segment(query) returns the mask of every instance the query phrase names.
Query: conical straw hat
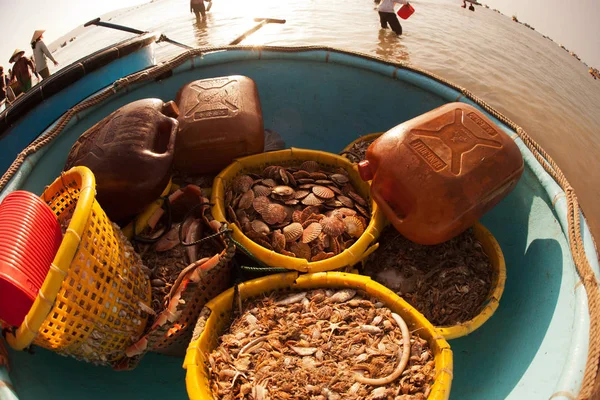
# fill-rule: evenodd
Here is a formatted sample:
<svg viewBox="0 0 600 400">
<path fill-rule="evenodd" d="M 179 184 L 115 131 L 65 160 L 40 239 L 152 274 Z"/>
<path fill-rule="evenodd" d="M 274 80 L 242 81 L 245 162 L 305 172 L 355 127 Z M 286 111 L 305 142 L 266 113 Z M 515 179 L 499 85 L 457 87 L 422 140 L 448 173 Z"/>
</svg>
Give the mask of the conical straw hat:
<svg viewBox="0 0 600 400">
<path fill-rule="evenodd" d="M 33 42 L 38 39 L 38 38 L 42 36 L 42 34 L 46 31 L 44 30 L 36 30 L 33 35 L 31 41 L 32 42 Z"/>
<path fill-rule="evenodd" d="M 19 49 L 15 49 L 14 53 L 13 54 L 9 60 L 10 63 L 12 63 L 14 59 L 17 55 L 21 53 L 22 54 L 26 53 L 24 51 Z"/>
</svg>

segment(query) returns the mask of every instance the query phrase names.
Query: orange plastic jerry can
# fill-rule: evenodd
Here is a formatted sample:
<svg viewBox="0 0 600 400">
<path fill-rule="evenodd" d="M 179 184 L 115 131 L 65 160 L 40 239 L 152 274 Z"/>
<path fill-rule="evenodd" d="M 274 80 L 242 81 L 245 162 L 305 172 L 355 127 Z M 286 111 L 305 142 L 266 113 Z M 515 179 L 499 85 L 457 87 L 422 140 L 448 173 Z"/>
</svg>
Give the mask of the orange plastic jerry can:
<svg viewBox="0 0 600 400">
<path fill-rule="evenodd" d="M 523 171 L 524 165 L 522 155 L 513 140 L 482 113 L 473 107 L 462 103 L 450 103 L 399 125 L 386 132 L 369 146 L 365 159 L 358 166 L 362 180 L 371 180 L 371 195 L 388 219 L 401 234 L 413 242 L 429 245 L 444 242 L 456 236 L 474 224 L 481 216 L 492 208 L 514 188 Z"/>
</svg>

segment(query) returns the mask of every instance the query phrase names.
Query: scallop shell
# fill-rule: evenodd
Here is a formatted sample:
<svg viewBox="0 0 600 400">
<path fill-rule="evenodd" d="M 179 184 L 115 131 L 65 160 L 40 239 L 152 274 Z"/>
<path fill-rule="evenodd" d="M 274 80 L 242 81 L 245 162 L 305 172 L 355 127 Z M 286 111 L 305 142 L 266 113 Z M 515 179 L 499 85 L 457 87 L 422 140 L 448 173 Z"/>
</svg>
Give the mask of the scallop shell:
<svg viewBox="0 0 600 400">
<path fill-rule="evenodd" d="M 310 206 L 317 206 L 321 204 L 322 204 L 323 200 L 320 199 L 312 193 L 311 193 L 305 197 L 302 201 L 301 200 L 302 204 Z"/>
<path fill-rule="evenodd" d="M 239 225 L 239 221 L 238 220 L 235 212 L 231 206 L 227 206 L 227 216 L 230 220 L 230 221 Z"/>
<path fill-rule="evenodd" d="M 261 213 L 261 215 L 265 221 L 269 224 L 277 224 L 282 222 L 287 218 L 287 213 L 285 207 L 279 204 L 269 204 L 265 211 Z"/>
<path fill-rule="evenodd" d="M 316 186 L 312 187 L 312 192 L 317 196 L 322 199 L 330 199 L 334 197 L 335 193 L 330 189 L 324 186 Z"/>
<path fill-rule="evenodd" d="M 308 218 L 305 222 L 302 223 L 302 227 L 305 228 L 306 228 L 311 224 L 316 222 L 316 223 L 320 222 L 320 218 L 318 218 L 313 214 L 312 216 Z"/>
<path fill-rule="evenodd" d="M 363 234 L 365 228 L 360 219 L 355 216 L 351 216 L 344 218 L 345 232 L 349 234 L 351 237 L 358 238 Z"/>
<path fill-rule="evenodd" d="M 322 226 L 323 232 L 331 236 L 335 237 L 339 236 L 343 234 L 345 229 L 345 224 L 342 220 L 335 216 L 330 217 L 326 217 L 321 219 L 320 223 Z"/>
<path fill-rule="evenodd" d="M 318 215 L 319 213 L 319 208 L 316 206 L 309 206 L 302 210 L 301 219 L 299 222 L 303 223 L 313 215 L 313 214 Z"/>
<path fill-rule="evenodd" d="M 292 217 L 292 221 L 300 223 L 301 221 L 302 211 L 298 210 L 297 210 L 293 212 Z"/>
<path fill-rule="evenodd" d="M 310 173 L 304 170 L 300 170 L 298 171 L 297 171 L 292 174 L 293 176 L 296 180 L 306 178 L 310 178 Z"/>
<path fill-rule="evenodd" d="M 248 228 L 243 230 L 245 235 L 251 240 L 255 242 L 257 242 L 260 240 L 265 240 L 267 237 L 265 235 L 258 233 L 254 231 L 251 224 L 248 224 Z"/>
<path fill-rule="evenodd" d="M 301 224 L 296 222 L 293 223 L 283 228 L 283 234 L 285 237 L 286 241 L 291 242 L 292 242 L 300 238 L 303 234 L 304 230 Z"/>
<path fill-rule="evenodd" d="M 338 240 L 340 238 L 338 237 L 330 237 L 329 244 L 328 249 L 336 255 L 342 252 L 341 246 Z"/>
<path fill-rule="evenodd" d="M 353 191 L 349 191 L 347 195 L 351 198 L 357 203 L 363 207 L 365 207 L 367 206 L 367 202 L 359 195 L 355 192 Z"/>
<path fill-rule="evenodd" d="M 292 199 L 290 200 L 286 200 L 284 203 L 287 205 L 297 205 L 300 201 L 296 199 Z"/>
<path fill-rule="evenodd" d="M 254 240 L 256 243 L 270 250 L 273 250 L 273 247 L 272 247 L 270 242 L 265 238 L 256 238 L 258 239 Z"/>
<path fill-rule="evenodd" d="M 286 170 L 282 168 L 281 168 L 278 170 L 279 178 L 285 185 L 289 184 L 289 179 Z"/>
<path fill-rule="evenodd" d="M 339 201 L 346 207 L 350 208 L 354 207 L 354 201 L 350 198 L 346 196 L 342 195 L 339 195 L 335 198 Z"/>
<path fill-rule="evenodd" d="M 245 209 L 243 210 L 250 208 L 253 204 L 253 203 L 255 196 L 253 190 L 247 190 L 242 196 L 239 201 L 237 208 L 240 209 Z"/>
<path fill-rule="evenodd" d="M 251 224 L 252 228 L 255 232 L 260 234 L 267 235 L 270 233 L 270 229 L 268 225 L 264 222 L 260 220 L 257 219 L 251 222 Z"/>
<path fill-rule="evenodd" d="M 311 161 L 307 161 L 303 162 L 300 166 L 300 169 L 308 172 L 311 173 L 318 171 L 320 168 L 319 164 L 317 162 L 310 160 Z"/>
<path fill-rule="evenodd" d="M 260 182 L 264 185 L 271 188 L 276 186 L 277 184 L 274 179 L 269 178 L 268 179 L 264 179 Z"/>
<path fill-rule="evenodd" d="M 334 256 L 335 254 L 331 252 L 326 253 L 324 252 L 319 252 L 319 253 L 312 257 L 311 260 L 313 262 L 324 260 L 330 258 Z"/>
<path fill-rule="evenodd" d="M 315 181 L 315 183 L 319 185 L 332 185 L 334 184 L 333 181 L 326 179 L 320 179 Z"/>
<path fill-rule="evenodd" d="M 326 206 L 332 208 L 338 207 L 342 207 L 344 205 L 339 201 L 338 200 L 331 198 L 333 199 L 329 199 L 323 204 Z"/>
<path fill-rule="evenodd" d="M 366 209 L 362 207 L 358 204 L 355 204 L 355 208 L 364 216 L 368 218 L 369 216 L 369 215 Z"/>
<path fill-rule="evenodd" d="M 279 196 L 283 196 L 285 197 L 294 195 L 295 192 L 293 188 L 292 188 L 288 186 L 280 185 L 278 186 L 277 186 L 272 189 L 272 193 L 275 194 Z"/>
<path fill-rule="evenodd" d="M 235 213 L 238 221 L 243 225 L 245 223 L 250 221 L 249 218 L 244 210 L 237 210 Z"/>
<path fill-rule="evenodd" d="M 288 178 L 288 184 L 292 186 L 296 186 L 297 184 L 297 183 L 294 177 L 290 172 L 286 170 L 286 174 Z"/>
<path fill-rule="evenodd" d="M 253 209 L 262 215 L 265 211 L 266 212 L 268 207 L 271 203 L 269 199 L 266 197 L 262 196 L 260 197 L 256 197 L 253 201 Z"/>
<path fill-rule="evenodd" d="M 330 179 L 334 181 L 337 184 L 341 185 L 345 184 L 349 182 L 349 178 L 347 175 L 343 174 L 334 174 L 330 176 Z"/>
<path fill-rule="evenodd" d="M 314 240 L 318 237 L 322 230 L 322 227 L 320 223 L 316 222 L 311 224 L 303 230 L 302 241 L 304 243 L 309 243 Z"/>
<path fill-rule="evenodd" d="M 232 190 L 228 190 L 225 195 L 225 204 L 230 206 L 233 199 L 233 192 Z"/>
<path fill-rule="evenodd" d="M 262 176 L 269 178 L 274 178 L 274 174 L 278 174 L 279 166 L 268 166 L 266 167 L 265 167 L 262 173 Z"/>
<path fill-rule="evenodd" d="M 293 243 L 290 247 L 290 250 L 294 253 L 297 258 L 302 258 L 308 260 L 306 261 L 310 261 L 311 255 L 311 250 L 309 245 L 305 243 L 299 242 L 295 242 L 297 243 Z"/>
<path fill-rule="evenodd" d="M 328 177 L 325 173 L 319 172 L 313 172 L 310 174 L 310 178 L 317 180 L 321 180 L 321 179 L 325 180 L 329 178 Z"/>
<path fill-rule="evenodd" d="M 352 216 L 353 216 L 357 215 L 357 211 L 353 209 L 345 207 L 342 207 L 332 211 L 332 215 L 339 215 L 343 217 Z"/>
<path fill-rule="evenodd" d="M 296 255 L 292 252 L 289 251 L 285 249 L 283 249 L 279 252 L 282 254 L 290 257 L 296 257 Z"/>
<path fill-rule="evenodd" d="M 299 190 L 295 191 L 294 196 L 294 198 L 300 200 L 304 198 L 309 194 L 310 194 L 310 191 L 301 189 L 302 190 Z"/>
<path fill-rule="evenodd" d="M 261 185 L 256 185 L 251 189 L 253 190 L 256 197 L 265 196 L 266 196 L 270 195 L 272 190 L 269 187 Z"/>
<path fill-rule="evenodd" d="M 333 185 L 329 185 L 328 188 L 338 195 L 343 195 L 343 193 L 337 186 Z"/>
<path fill-rule="evenodd" d="M 301 179 L 297 179 L 298 187 L 302 189 L 304 189 L 311 188 L 313 185 L 314 187 L 314 179 L 307 178 L 303 178 Z"/>
<path fill-rule="evenodd" d="M 293 214 L 295 209 L 289 206 L 284 206 L 285 212 L 286 212 L 286 216 L 284 220 L 281 222 L 286 223 L 291 223 L 292 221 Z"/>
<path fill-rule="evenodd" d="M 330 246 L 330 236 L 323 232 L 322 231 L 317 239 L 319 247 L 323 249 Z"/>
<path fill-rule="evenodd" d="M 241 175 L 239 176 L 238 176 L 233 180 L 232 185 L 233 190 L 237 193 L 243 193 L 247 192 L 252 186 L 253 182 L 253 178 L 247 175 Z"/>
<path fill-rule="evenodd" d="M 286 243 L 286 239 L 284 235 L 285 234 L 282 234 L 280 230 L 277 230 L 273 231 L 271 244 L 274 250 L 278 252 L 279 252 L 284 248 L 285 248 Z"/>
</svg>

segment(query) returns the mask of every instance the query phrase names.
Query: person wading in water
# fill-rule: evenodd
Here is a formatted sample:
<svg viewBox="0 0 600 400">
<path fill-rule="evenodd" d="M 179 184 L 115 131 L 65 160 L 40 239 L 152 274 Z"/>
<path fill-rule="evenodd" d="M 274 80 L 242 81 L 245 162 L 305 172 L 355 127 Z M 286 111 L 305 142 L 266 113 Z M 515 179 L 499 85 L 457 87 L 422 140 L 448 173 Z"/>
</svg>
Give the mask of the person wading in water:
<svg viewBox="0 0 600 400">
<path fill-rule="evenodd" d="M 394 8 L 394 4 L 408 4 L 408 0 L 381 0 L 381 1 L 378 7 L 379 16 L 380 18 L 381 28 L 386 29 L 388 28 L 388 24 L 394 32 L 398 35 L 402 35 L 402 29 L 401 25 L 396 16 Z"/>
<path fill-rule="evenodd" d="M 202 17 L 202 19 L 204 19 L 206 15 L 206 11 L 208 11 L 210 8 L 212 4 L 210 1 L 206 0 L 209 4 L 208 9 L 205 9 L 204 0 L 190 0 L 190 12 L 192 12 L 196 15 L 196 19 L 200 21 L 200 14 Z"/>
</svg>

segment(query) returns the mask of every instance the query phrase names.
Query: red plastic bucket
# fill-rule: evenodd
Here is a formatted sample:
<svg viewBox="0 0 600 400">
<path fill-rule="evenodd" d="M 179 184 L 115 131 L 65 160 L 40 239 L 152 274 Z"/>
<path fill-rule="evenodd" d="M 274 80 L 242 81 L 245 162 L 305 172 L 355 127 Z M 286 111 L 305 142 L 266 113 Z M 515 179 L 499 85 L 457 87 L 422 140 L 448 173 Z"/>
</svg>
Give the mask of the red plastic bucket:
<svg viewBox="0 0 600 400">
<path fill-rule="evenodd" d="M 62 234 L 60 226 L 55 215 L 42 199 L 32 193 L 25 191 L 16 191 L 9 194 L 0 205 L 0 320 L 11 326 L 19 326 L 31 307 L 44 281 L 53 260 L 62 240 Z"/>
<path fill-rule="evenodd" d="M 408 3 L 406 4 L 405 4 L 397 11 L 397 15 L 401 18 L 406 20 L 407 19 L 414 13 L 415 9 Z"/>
</svg>

